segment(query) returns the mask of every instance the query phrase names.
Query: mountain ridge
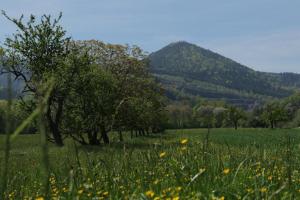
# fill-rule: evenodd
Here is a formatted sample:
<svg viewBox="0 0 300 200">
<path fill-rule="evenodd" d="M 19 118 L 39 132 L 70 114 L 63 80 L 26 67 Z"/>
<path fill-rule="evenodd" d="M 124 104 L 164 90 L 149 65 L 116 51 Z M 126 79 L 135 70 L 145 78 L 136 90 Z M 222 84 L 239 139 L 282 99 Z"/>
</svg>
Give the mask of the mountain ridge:
<svg viewBox="0 0 300 200">
<path fill-rule="evenodd" d="M 273 73 L 257 71 L 222 55 L 212 51 L 184 41 L 177 42 L 174 42 L 149 55 L 150 65 L 150 71 L 154 74 L 167 90 L 169 92 L 170 87 L 177 88 L 174 91 L 186 93 L 186 96 L 200 96 L 205 97 L 209 96 L 202 93 L 200 88 L 203 88 L 200 83 L 192 85 L 187 82 L 197 82 L 198 81 L 214 85 L 216 87 L 223 87 L 231 90 L 235 90 L 238 93 L 245 93 L 252 94 L 254 100 L 258 98 L 254 96 L 266 96 L 274 98 L 282 98 L 291 95 L 300 85 L 300 74 L 294 73 Z M 217 92 L 208 88 L 208 93 L 214 92 L 217 97 L 221 90 Z M 183 85 L 179 80 L 181 77 L 188 81 Z M 195 90 L 195 85 L 199 88 Z M 246 96 L 244 94 L 239 96 Z"/>
</svg>

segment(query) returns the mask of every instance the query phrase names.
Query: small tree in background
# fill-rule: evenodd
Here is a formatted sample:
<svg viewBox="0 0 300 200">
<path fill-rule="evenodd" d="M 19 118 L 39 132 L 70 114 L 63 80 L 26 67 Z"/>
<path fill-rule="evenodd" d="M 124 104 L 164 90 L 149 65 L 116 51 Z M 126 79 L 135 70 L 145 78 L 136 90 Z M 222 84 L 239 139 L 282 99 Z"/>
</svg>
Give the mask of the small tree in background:
<svg viewBox="0 0 300 200">
<path fill-rule="evenodd" d="M 272 102 L 270 102 L 265 105 L 264 110 L 262 114 L 263 119 L 267 122 L 272 129 L 275 128 L 278 122 L 283 121 L 287 119 L 287 113 L 283 106 L 279 103 L 281 102 L 274 101 Z"/>
<path fill-rule="evenodd" d="M 241 119 L 245 118 L 245 115 L 244 111 L 240 108 L 238 108 L 234 106 L 230 106 L 227 111 L 227 119 L 230 124 L 234 126 L 235 130 L 237 130 L 239 123 Z"/>
</svg>

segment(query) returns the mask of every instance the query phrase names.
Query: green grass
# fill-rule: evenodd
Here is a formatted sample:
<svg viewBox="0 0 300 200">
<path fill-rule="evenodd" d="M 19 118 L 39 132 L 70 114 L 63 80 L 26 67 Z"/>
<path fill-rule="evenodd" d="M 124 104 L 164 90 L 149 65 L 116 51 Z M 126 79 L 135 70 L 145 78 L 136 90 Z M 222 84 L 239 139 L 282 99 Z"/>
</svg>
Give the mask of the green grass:
<svg viewBox="0 0 300 200">
<path fill-rule="evenodd" d="M 165 199 L 169 198 L 192 199 L 250 199 L 295 199 L 300 198 L 300 130 L 294 129 L 279 129 L 275 130 L 263 129 L 241 129 L 237 131 L 230 129 L 213 129 L 209 140 L 210 144 L 207 148 L 203 147 L 204 137 L 206 133 L 206 129 L 193 129 L 189 130 L 169 130 L 162 134 L 134 138 L 130 139 L 129 135 L 125 135 L 125 142 L 119 143 L 116 136 L 112 135 L 112 144 L 108 146 L 93 147 L 76 145 L 70 140 L 66 140 L 66 145 L 61 148 L 49 145 L 51 196 L 55 199 L 93 199 L 143 199 Z M 33 199 L 43 196 L 45 172 L 43 166 L 39 135 L 20 135 L 12 144 L 10 154 L 7 197 L 11 199 Z M 4 146 L 4 136 L 0 136 L 1 163 L 3 159 Z M 184 139 L 188 139 L 187 145 L 179 142 Z"/>
</svg>

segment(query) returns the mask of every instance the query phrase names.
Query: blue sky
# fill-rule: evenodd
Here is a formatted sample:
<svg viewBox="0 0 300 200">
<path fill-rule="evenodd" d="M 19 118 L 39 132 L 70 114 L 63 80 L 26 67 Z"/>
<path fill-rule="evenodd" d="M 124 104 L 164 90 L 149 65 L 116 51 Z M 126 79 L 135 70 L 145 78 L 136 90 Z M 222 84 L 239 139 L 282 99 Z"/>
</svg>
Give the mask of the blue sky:
<svg viewBox="0 0 300 200">
<path fill-rule="evenodd" d="M 190 42 L 219 53 L 257 70 L 277 72 L 300 72 L 300 0 L 294 0 L 168 0 L 0 0 L 0 8 L 6 11 L 9 16 L 18 17 L 22 14 L 26 16 L 33 14 L 38 16 L 46 13 L 56 15 L 61 11 L 63 12 L 62 24 L 67 30 L 69 35 L 76 39 L 96 39 L 111 43 L 130 44 L 136 44 L 148 52 L 157 50 L 171 42 L 182 40 Z M 0 16 L 0 43 L 2 44 L 5 37 L 10 35 L 17 29 L 4 18 Z"/>
</svg>

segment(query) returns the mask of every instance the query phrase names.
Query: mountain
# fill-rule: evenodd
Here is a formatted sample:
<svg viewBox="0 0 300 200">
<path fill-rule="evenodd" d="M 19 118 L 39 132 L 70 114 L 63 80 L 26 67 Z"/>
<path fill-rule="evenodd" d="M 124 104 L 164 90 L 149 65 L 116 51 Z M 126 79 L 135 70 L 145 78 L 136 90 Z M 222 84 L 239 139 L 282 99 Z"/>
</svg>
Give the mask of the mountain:
<svg viewBox="0 0 300 200">
<path fill-rule="evenodd" d="M 187 98 L 194 99 L 198 96 L 211 99 L 221 99 L 231 103 L 247 107 L 266 99 L 275 98 L 282 98 L 291 95 L 300 85 L 300 74 L 290 73 L 269 73 L 256 71 L 221 55 L 190 43 L 181 41 L 181 42 L 172 43 L 165 47 L 149 55 L 150 66 L 150 70 L 154 75 L 163 85 L 169 98 L 176 100 Z"/>
</svg>

